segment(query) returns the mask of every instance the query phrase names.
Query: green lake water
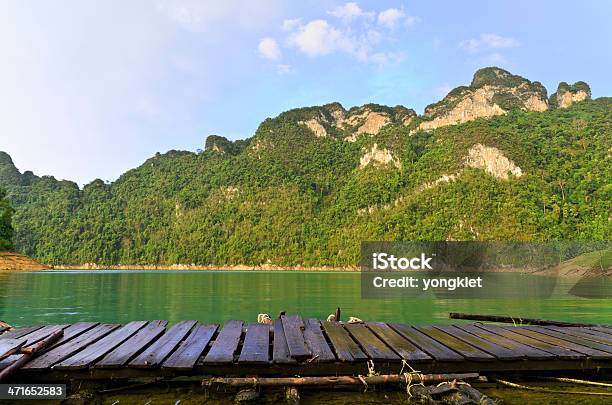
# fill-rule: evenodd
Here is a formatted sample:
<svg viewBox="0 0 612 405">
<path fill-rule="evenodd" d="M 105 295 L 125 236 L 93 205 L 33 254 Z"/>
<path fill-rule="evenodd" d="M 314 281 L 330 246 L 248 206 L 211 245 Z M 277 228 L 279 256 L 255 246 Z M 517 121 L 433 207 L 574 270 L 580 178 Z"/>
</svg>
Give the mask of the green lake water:
<svg viewBox="0 0 612 405">
<path fill-rule="evenodd" d="M 258 313 L 267 312 L 274 318 L 281 310 L 307 317 L 326 318 L 337 306 L 341 306 L 343 318 L 355 316 L 365 320 L 389 321 L 416 324 L 449 323 L 448 315 L 450 311 L 506 315 L 600 323 L 612 323 L 612 300 L 578 298 L 565 293 L 576 281 L 560 279 L 557 283 L 556 292 L 549 299 L 437 299 L 432 296 L 398 299 L 361 299 L 360 273 L 219 271 L 61 271 L 0 273 L 0 319 L 16 326 L 35 324 L 70 323 L 79 321 L 126 322 L 133 320 L 167 319 L 171 322 L 188 319 L 218 323 L 228 319 L 255 321 Z M 543 278 L 531 275 L 528 284 L 537 286 Z"/>
</svg>

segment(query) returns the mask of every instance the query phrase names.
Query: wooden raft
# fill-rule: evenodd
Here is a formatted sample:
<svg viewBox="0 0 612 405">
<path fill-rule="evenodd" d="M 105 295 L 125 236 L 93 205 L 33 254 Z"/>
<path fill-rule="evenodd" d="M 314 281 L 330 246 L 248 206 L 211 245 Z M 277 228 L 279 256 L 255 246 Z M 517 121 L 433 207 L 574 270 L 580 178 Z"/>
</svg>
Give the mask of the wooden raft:
<svg viewBox="0 0 612 405">
<path fill-rule="evenodd" d="M 405 363 L 424 373 L 497 372 L 612 369 L 612 327 L 500 326 L 491 324 L 416 326 L 379 322 L 349 324 L 311 319 L 304 320 L 298 316 L 285 316 L 268 325 L 231 320 L 222 325 L 204 324 L 194 320 L 179 322 L 169 327 L 167 321 L 135 321 L 124 325 L 83 322 L 70 325 L 35 326 L 19 328 L 0 335 L 0 370 L 19 357 L 15 350 L 33 345 L 59 329 L 64 331 L 63 337 L 19 370 L 18 378 L 47 380 L 125 378 L 148 376 L 210 375 L 231 376 L 273 375 L 277 376 L 312 375 L 355 375 L 367 373 L 370 360 L 377 372 L 394 373 L 408 370 Z"/>
</svg>

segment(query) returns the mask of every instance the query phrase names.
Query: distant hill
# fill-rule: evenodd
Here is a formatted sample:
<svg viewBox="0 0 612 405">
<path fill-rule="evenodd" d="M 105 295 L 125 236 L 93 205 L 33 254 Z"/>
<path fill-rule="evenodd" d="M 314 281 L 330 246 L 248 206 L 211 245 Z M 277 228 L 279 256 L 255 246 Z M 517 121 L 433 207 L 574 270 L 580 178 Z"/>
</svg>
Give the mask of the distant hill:
<svg viewBox="0 0 612 405">
<path fill-rule="evenodd" d="M 357 265 L 361 240 L 546 240 L 607 239 L 611 233 L 612 169 L 612 98 L 591 99 L 587 83 L 562 84 L 549 99 L 545 87 L 495 67 L 477 71 L 471 84 L 453 90 L 440 102 L 427 107 L 423 116 L 404 106 L 390 107 L 372 104 L 346 109 L 338 103 L 292 110 L 263 121 L 252 138 L 233 142 L 216 135 L 207 138 L 204 152 L 170 151 L 153 157 L 110 184 L 97 180 L 80 189 L 75 183 L 18 171 L 8 155 L 0 152 L 0 185 L 6 188 L 15 210 L 14 221 L 16 249 L 49 264 L 110 264 L 287 265 L 336 266 Z"/>
<path fill-rule="evenodd" d="M 13 242 L 14 230 L 12 226 L 12 216 L 14 212 L 9 200 L 6 197 L 6 191 L 0 187 L 0 252 L 13 249 Z"/>
</svg>

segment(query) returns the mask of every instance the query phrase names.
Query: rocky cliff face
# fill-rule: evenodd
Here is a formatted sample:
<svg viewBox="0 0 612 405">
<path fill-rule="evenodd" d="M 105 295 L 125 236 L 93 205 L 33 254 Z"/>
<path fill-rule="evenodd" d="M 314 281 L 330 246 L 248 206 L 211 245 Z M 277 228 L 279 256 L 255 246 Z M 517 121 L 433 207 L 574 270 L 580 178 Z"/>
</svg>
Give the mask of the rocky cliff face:
<svg viewBox="0 0 612 405">
<path fill-rule="evenodd" d="M 393 156 L 390 150 L 383 148 L 379 149 L 377 144 L 375 142 L 371 149 L 364 153 L 360 160 L 360 168 L 362 169 L 371 164 L 377 166 L 392 165 L 398 169 L 402 168 L 401 162 Z"/>
<path fill-rule="evenodd" d="M 343 140 L 350 142 L 354 142 L 362 135 L 377 135 L 383 127 L 393 123 L 400 123 L 404 125 L 409 125 L 417 115 L 415 111 L 401 106 L 397 106 L 393 108 L 372 104 L 365 105 L 360 107 L 354 107 L 347 111 L 338 102 L 320 107 L 306 119 L 300 120 L 297 123 L 306 127 L 317 137 L 321 138 L 333 136 L 332 134 L 343 134 Z"/>
<path fill-rule="evenodd" d="M 590 87 L 585 83 L 580 81 L 571 86 L 564 82 L 560 84 L 558 90 L 549 99 L 545 88 L 539 81 L 532 81 L 497 67 L 488 67 L 476 71 L 470 84 L 453 89 L 440 101 L 426 107 L 423 115 L 419 117 L 414 110 L 401 106 L 389 107 L 376 104 L 370 104 L 346 109 L 339 103 L 296 109 L 285 112 L 270 120 L 287 124 L 301 126 L 317 138 L 328 138 L 350 142 L 354 142 L 363 136 L 376 136 L 384 128 L 391 125 L 402 125 L 410 128 L 412 134 L 414 130 L 432 130 L 440 127 L 459 124 L 481 118 L 486 118 L 503 115 L 512 110 L 543 112 L 551 107 L 567 108 L 573 103 L 591 98 Z M 265 136 L 278 132 L 266 129 Z"/>
<path fill-rule="evenodd" d="M 495 66 L 476 71 L 469 86 L 461 86 L 454 89 L 442 100 L 426 107 L 423 116 L 419 117 L 414 110 L 401 106 L 390 107 L 376 104 L 368 104 L 347 109 L 337 102 L 319 106 L 307 107 L 290 110 L 263 121 L 254 137 L 246 140 L 231 141 L 221 136 L 212 135 L 207 138 L 205 149 L 220 157 L 230 158 L 246 150 L 248 154 L 260 160 L 273 160 L 286 163 L 286 158 L 299 145 L 317 148 L 321 139 L 352 143 L 369 136 L 378 143 L 367 142 L 368 146 L 362 149 L 358 168 L 383 167 L 402 169 L 402 162 L 385 141 L 387 132 L 379 139 L 378 135 L 387 127 L 393 127 L 390 134 L 404 127 L 408 136 L 419 130 L 431 130 L 440 127 L 459 124 L 476 119 L 503 115 L 512 110 L 543 112 L 552 108 L 567 108 L 576 102 L 591 99 L 591 90 L 586 82 L 577 82 L 572 85 L 562 82 L 555 93 L 547 100 L 546 89 L 537 81 L 533 82 Z M 498 149 L 477 143 L 469 150 L 469 154 L 461 158 L 463 167 L 478 168 L 501 180 L 520 177 L 525 173 Z M 18 183 L 22 181 L 8 156 L 0 154 L 0 178 L 7 182 Z M 462 173 L 460 171 L 451 173 L 425 185 L 425 189 L 454 179 Z M 296 166 L 301 166 L 300 162 L 295 162 Z"/>
<path fill-rule="evenodd" d="M 551 97 L 549 101 L 552 107 L 567 108 L 573 104 L 573 103 L 591 99 L 591 90 L 588 84 L 582 81 L 580 81 L 570 85 L 565 82 L 561 82 L 558 87 L 556 92 Z"/>
<path fill-rule="evenodd" d="M 532 82 L 522 77 L 514 75 L 500 68 L 491 67 L 478 70 L 475 74 L 470 86 L 462 86 L 453 90 L 441 101 L 426 107 L 423 117 L 424 121 L 419 125 L 419 129 L 427 130 L 449 125 L 457 124 L 469 121 L 482 117 L 490 117 L 504 114 L 508 111 L 516 108 L 526 111 L 545 111 L 548 107 L 546 89 L 538 82 Z"/>
<path fill-rule="evenodd" d="M 481 144 L 476 144 L 468 150 L 468 155 L 465 157 L 464 162 L 467 167 L 482 169 L 489 174 L 499 179 L 505 180 L 509 179 L 510 175 L 517 177 L 521 177 L 523 174 L 522 170 L 513 161 L 509 159 L 497 148 L 485 146 Z"/>
</svg>

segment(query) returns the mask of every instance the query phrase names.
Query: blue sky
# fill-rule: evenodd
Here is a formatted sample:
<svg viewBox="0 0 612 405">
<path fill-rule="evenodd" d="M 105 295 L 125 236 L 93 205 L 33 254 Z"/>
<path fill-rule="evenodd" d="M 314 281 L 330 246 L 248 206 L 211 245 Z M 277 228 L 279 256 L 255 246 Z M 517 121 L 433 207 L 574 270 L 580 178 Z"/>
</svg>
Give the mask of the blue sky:
<svg viewBox="0 0 612 405">
<path fill-rule="evenodd" d="M 606 1 L 356 1 L 194 1 L 190 0 L 72 1 L 7 0 L 0 4 L 0 149 L 10 153 L 19 169 L 85 183 L 97 178 L 114 181 L 122 172 L 137 166 L 155 153 L 171 149 L 190 150 L 201 148 L 207 135 L 218 134 L 233 139 L 251 137 L 260 122 L 290 108 L 340 101 L 346 108 L 371 102 L 411 107 L 421 114 L 425 106 L 442 98 L 452 87 L 469 83 L 476 68 L 495 65 L 542 83 L 553 93 L 559 81 L 587 80 L 595 97 L 612 96 L 611 3 Z"/>
</svg>

